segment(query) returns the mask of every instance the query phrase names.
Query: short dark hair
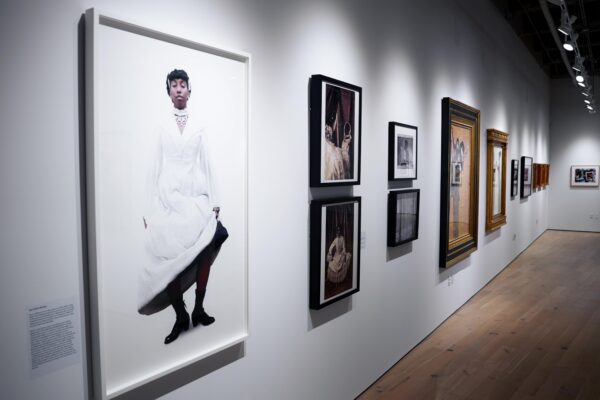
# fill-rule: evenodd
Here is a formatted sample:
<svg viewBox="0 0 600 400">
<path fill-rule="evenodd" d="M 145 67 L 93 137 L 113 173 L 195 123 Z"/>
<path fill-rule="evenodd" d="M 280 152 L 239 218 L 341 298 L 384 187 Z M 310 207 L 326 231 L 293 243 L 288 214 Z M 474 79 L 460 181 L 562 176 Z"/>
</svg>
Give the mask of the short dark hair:
<svg viewBox="0 0 600 400">
<path fill-rule="evenodd" d="M 170 94 L 170 82 L 176 79 L 181 79 L 186 82 L 189 91 L 191 92 L 191 86 L 189 82 L 189 77 L 185 71 L 183 70 L 177 69 L 172 70 L 167 76 L 166 81 L 166 89 L 168 94 Z"/>
</svg>

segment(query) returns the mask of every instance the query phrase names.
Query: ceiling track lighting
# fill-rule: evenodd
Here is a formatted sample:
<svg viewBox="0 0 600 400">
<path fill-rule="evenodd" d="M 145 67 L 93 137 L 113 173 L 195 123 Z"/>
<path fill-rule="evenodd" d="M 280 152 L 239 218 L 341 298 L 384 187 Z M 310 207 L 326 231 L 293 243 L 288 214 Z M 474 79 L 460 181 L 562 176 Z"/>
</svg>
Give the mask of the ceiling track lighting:
<svg viewBox="0 0 600 400">
<path fill-rule="evenodd" d="M 553 35 L 559 49 L 562 43 L 561 56 L 573 80 L 573 82 L 583 89 L 581 92 L 585 99 L 586 107 L 590 113 L 596 113 L 594 97 L 591 82 L 584 65 L 585 58 L 581 56 L 577 43 L 578 33 L 574 30 L 573 25 L 578 17 L 569 15 L 566 5 L 565 0 L 539 0 L 541 6 L 551 31 L 556 29 L 565 36 L 562 41 L 555 32 Z M 561 14 L 560 25 L 556 27 L 546 4 L 547 1 L 561 7 Z M 574 53 L 574 61 L 572 66 L 567 55 L 564 50 Z"/>
</svg>

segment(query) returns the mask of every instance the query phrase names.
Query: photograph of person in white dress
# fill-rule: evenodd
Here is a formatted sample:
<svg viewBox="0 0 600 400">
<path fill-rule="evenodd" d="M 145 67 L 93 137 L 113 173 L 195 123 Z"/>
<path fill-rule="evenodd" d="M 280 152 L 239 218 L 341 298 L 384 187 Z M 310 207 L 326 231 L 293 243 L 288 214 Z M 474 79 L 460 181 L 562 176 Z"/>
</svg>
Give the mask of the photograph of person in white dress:
<svg viewBox="0 0 600 400">
<path fill-rule="evenodd" d="M 175 341 L 182 332 L 198 325 L 207 326 L 215 322 L 215 318 L 206 312 L 203 305 L 211 266 L 229 234 L 219 220 L 220 209 L 215 190 L 215 179 L 212 174 L 208 151 L 203 129 L 199 122 L 200 115 L 190 111 L 189 105 L 192 89 L 188 75 L 184 70 L 176 69 L 167 74 L 166 89 L 174 108 L 159 122 L 156 150 L 152 169 L 149 174 L 148 191 L 149 204 L 140 224 L 145 233 L 146 250 L 152 262 L 144 266 L 139 277 L 139 289 L 138 312 L 144 315 L 151 315 L 171 306 L 175 313 L 175 324 L 164 340 L 165 345 Z M 194 307 L 190 318 L 182 295 L 196 283 Z"/>
</svg>

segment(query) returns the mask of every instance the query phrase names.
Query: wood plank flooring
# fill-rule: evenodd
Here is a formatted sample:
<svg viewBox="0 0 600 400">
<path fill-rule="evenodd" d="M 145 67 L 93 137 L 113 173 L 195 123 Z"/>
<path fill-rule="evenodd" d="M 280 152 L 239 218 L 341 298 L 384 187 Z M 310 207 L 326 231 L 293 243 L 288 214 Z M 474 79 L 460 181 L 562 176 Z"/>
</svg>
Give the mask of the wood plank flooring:
<svg viewBox="0 0 600 400">
<path fill-rule="evenodd" d="M 600 399 L 600 233 L 560 231 L 547 231 L 501 273 L 361 395 L 359 400 L 436 399 L 529 399 Z"/>
</svg>

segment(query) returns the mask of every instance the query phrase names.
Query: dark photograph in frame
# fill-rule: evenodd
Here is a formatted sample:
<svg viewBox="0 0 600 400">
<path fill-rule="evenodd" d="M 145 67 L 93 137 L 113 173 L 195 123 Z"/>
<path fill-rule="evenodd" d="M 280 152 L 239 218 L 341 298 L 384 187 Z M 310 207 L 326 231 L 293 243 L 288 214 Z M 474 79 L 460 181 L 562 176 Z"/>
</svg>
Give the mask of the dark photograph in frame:
<svg viewBox="0 0 600 400">
<path fill-rule="evenodd" d="M 521 159 L 521 168 L 520 191 L 520 198 L 526 198 L 530 196 L 532 192 L 533 172 L 533 161 L 532 157 L 522 156 Z"/>
<path fill-rule="evenodd" d="M 486 222 L 485 226 L 486 232 L 490 232 L 500 228 L 502 225 L 506 224 L 506 182 L 507 160 L 507 146 L 509 134 L 495 129 L 487 129 L 487 170 L 486 193 Z"/>
<path fill-rule="evenodd" d="M 417 144 L 418 128 L 415 126 L 394 122 L 389 122 L 388 135 L 388 180 L 405 180 L 417 178 Z"/>
<path fill-rule="evenodd" d="M 389 192 L 388 197 L 388 224 L 387 243 L 388 247 L 394 247 L 418 239 L 419 217 L 419 207 L 420 189 L 411 189 L 409 190 L 398 190 Z"/>
<path fill-rule="evenodd" d="M 516 197 L 518 193 L 519 173 L 519 160 L 515 159 L 511 160 L 511 196 L 512 198 Z"/>
<path fill-rule="evenodd" d="M 479 186 L 479 149 L 480 111 L 458 101 L 446 97 L 442 101 L 442 127 L 440 233 L 439 268 L 449 268 L 464 259 L 471 253 L 477 249 L 478 241 L 478 208 Z"/>
<path fill-rule="evenodd" d="M 310 208 L 310 297 L 309 301 L 311 309 L 320 309 L 353 294 L 359 291 L 360 263 L 360 231 L 361 197 L 349 197 L 336 199 L 320 200 L 312 200 Z"/>
<path fill-rule="evenodd" d="M 311 187 L 349 185 L 360 185 L 361 106 L 362 102 L 362 89 L 355 85 L 347 83 L 322 75 L 313 75 L 310 79 L 310 162 L 309 171 Z"/>
</svg>

